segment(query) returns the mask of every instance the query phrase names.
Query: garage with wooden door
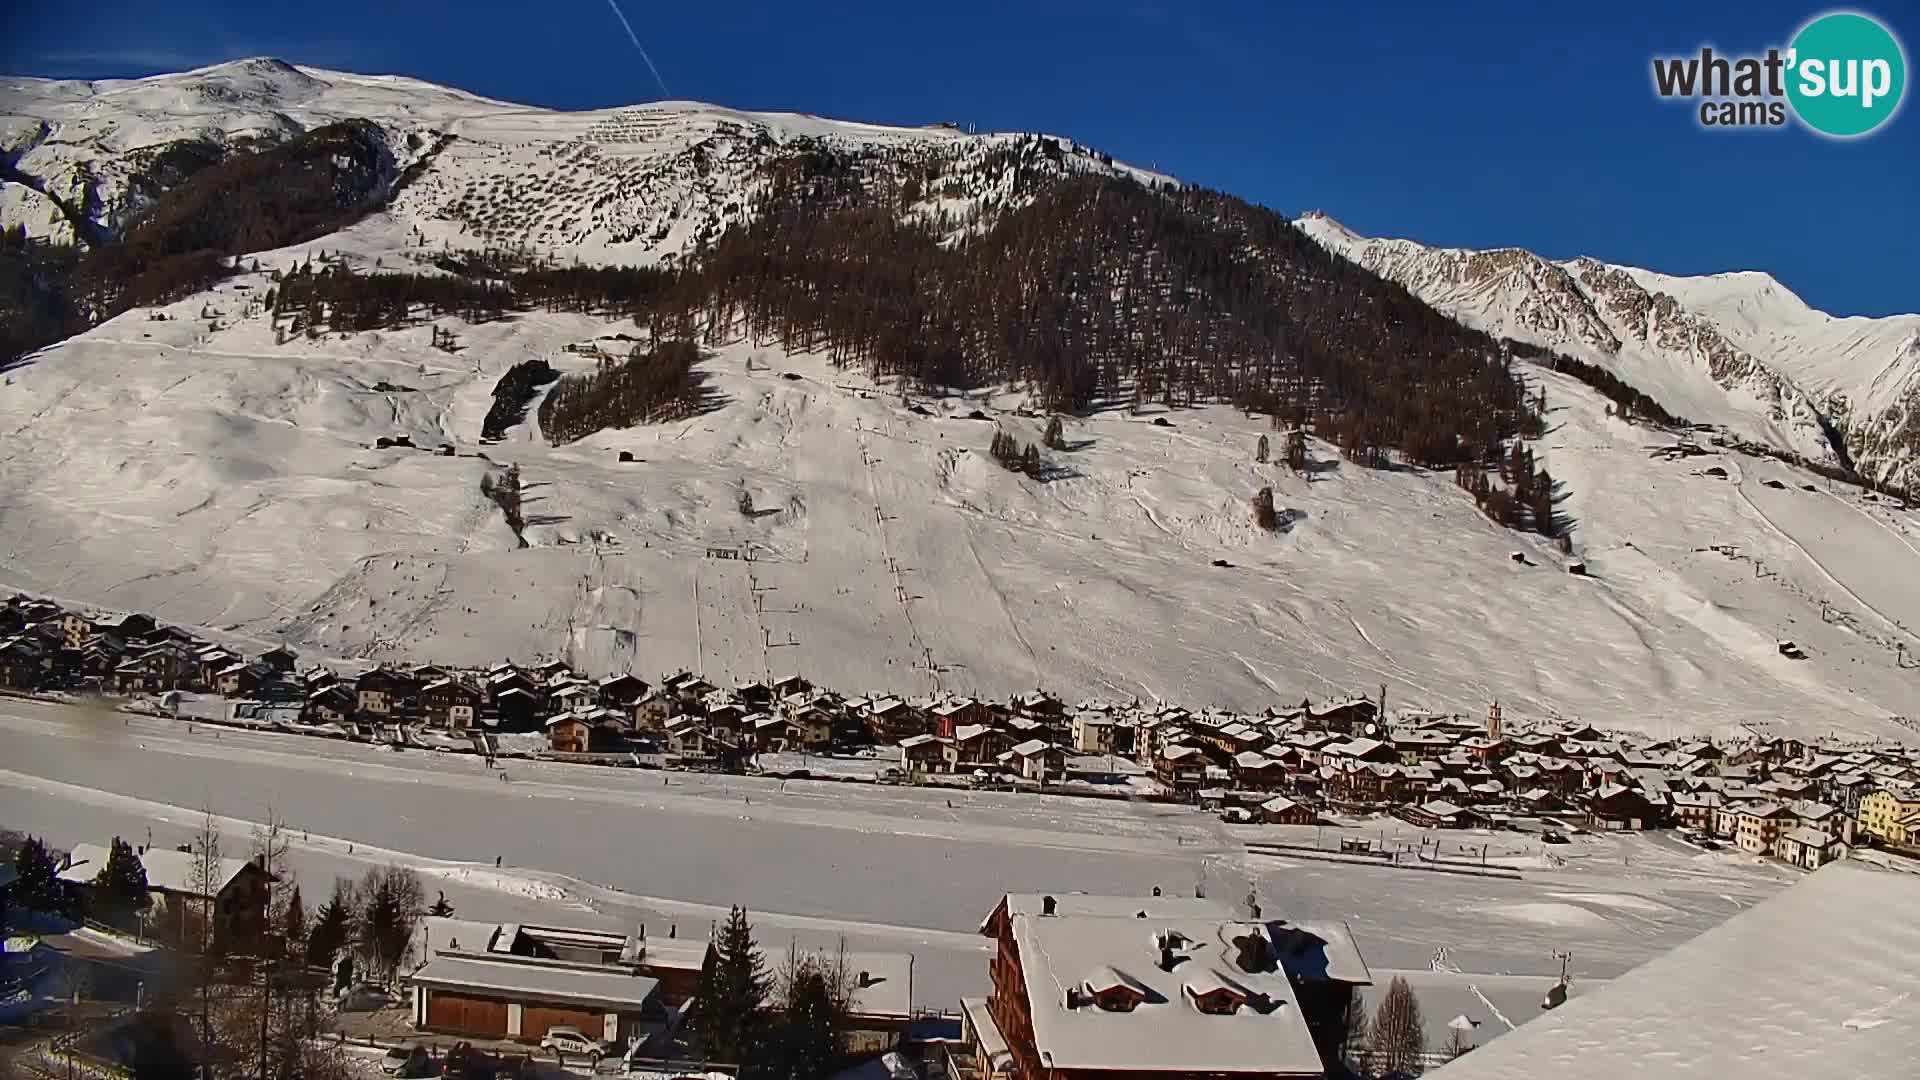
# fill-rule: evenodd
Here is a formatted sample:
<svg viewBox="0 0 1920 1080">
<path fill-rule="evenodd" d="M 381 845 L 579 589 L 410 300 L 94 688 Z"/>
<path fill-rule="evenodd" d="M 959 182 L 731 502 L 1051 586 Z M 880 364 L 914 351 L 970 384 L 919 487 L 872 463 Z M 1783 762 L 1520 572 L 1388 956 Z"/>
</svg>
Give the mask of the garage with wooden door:
<svg viewBox="0 0 1920 1080">
<path fill-rule="evenodd" d="M 539 1040 L 550 1028 L 563 1026 L 576 1028 L 590 1038 L 602 1038 L 605 1026 L 605 1010 L 528 1005 L 523 1008 L 521 1027 L 518 1037 L 528 1041 Z"/>
<path fill-rule="evenodd" d="M 554 1026 L 575 1027 L 590 1039 L 602 1039 L 614 1032 L 620 1040 L 645 1037 L 666 1026 L 667 1012 L 661 1001 L 659 981 L 622 965 L 590 965 L 514 955 L 444 950 L 405 979 L 414 992 L 414 1024 L 418 1029 L 489 1038 L 508 1038 L 535 1043 Z"/>
<path fill-rule="evenodd" d="M 426 1021 L 423 1026 L 430 1030 L 492 1038 L 508 1037 L 508 1003 L 503 1000 L 476 996 L 443 990 L 426 989 Z"/>
</svg>

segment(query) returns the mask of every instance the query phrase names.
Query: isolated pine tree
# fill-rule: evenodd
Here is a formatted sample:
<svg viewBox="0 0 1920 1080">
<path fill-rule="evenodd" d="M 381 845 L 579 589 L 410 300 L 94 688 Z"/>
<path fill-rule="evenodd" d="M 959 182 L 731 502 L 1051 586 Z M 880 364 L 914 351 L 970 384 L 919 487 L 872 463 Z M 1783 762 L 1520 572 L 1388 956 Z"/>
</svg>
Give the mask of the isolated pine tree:
<svg viewBox="0 0 1920 1080">
<path fill-rule="evenodd" d="M 1042 474 L 1043 465 L 1038 448 L 1028 443 L 1021 455 L 1021 470 L 1031 476 L 1038 478 Z"/>
<path fill-rule="evenodd" d="M 357 906 L 352 881 L 338 877 L 331 897 L 318 912 L 307 940 L 307 961 L 310 965 L 323 967 L 331 965 L 336 955 L 349 941 L 353 933 L 354 912 Z"/>
<path fill-rule="evenodd" d="M 1373 1065 L 1383 1073 L 1417 1073 L 1422 1067 L 1425 1050 L 1425 1038 L 1418 1001 L 1404 977 L 1396 976 L 1390 984 L 1373 1018 L 1369 1041 Z"/>
<path fill-rule="evenodd" d="M 95 903 L 97 916 L 114 925 L 129 926 L 151 902 L 146 872 L 142 863 L 130 844 L 115 836 L 112 841 L 107 861 L 95 877 L 91 894 Z"/>
<path fill-rule="evenodd" d="M 1061 418 L 1057 415 L 1050 418 L 1043 437 L 1043 444 L 1053 450 L 1062 451 L 1066 449 L 1064 438 L 1063 424 Z"/>
<path fill-rule="evenodd" d="M 1268 437 L 1264 434 L 1259 436 L 1256 446 L 1255 457 L 1256 463 L 1265 464 L 1269 462 L 1270 446 Z"/>
<path fill-rule="evenodd" d="M 697 1036 L 703 1053 L 714 1060 L 744 1065 L 758 1062 L 765 1049 L 766 1014 L 770 984 L 762 955 L 755 944 L 745 909 L 733 907 L 715 945 L 716 958 L 711 980 L 701 986 L 699 1004 L 700 1027 Z"/>
<path fill-rule="evenodd" d="M 296 881 L 288 891 L 280 924 L 281 938 L 286 954 L 298 960 L 304 952 L 308 938 L 306 913 L 299 885 Z"/>
<path fill-rule="evenodd" d="M 15 863 L 16 880 L 12 888 L 12 901 L 24 909 L 48 913 L 63 913 L 70 910 L 65 890 L 58 879 L 59 865 L 43 842 L 37 837 L 29 836 L 16 852 Z"/>
</svg>

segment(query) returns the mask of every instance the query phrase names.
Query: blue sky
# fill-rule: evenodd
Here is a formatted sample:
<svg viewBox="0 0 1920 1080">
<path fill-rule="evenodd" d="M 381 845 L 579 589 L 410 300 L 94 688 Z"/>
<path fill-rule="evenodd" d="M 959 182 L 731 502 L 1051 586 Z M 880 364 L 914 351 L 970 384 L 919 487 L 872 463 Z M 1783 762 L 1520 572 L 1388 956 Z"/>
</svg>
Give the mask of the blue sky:
<svg viewBox="0 0 1920 1080">
<path fill-rule="evenodd" d="M 1688 106 L 1654 99 L 1648 61 L 1705 45 L 1736 53 L 1782 44 L 1822 6 L 1771 2 L 1577 5 L 1495 2 L 1455 5 L 1124 0 L 984 0 L 946 4 L 761 2 L 659 4 L 625 0 L 623 6 L 674 97 L 887 122 L 955 121 L 985 129 L 1046 130 L 1291 213 L 1319 207 L 1361 232 L 1467 246 L 1521 245 L 1556 258 L 1582 254 L 1684 274 L 1751 268 L 1770 271 L 1816 306 L 1842 314 L 1920 310 L 1920 117 L 1911 101 L 1888 127 L 1863 140 L 1829 142 L 1796 129 L 1730 133 L 1701 130 Z M 6 73 L 98 77 L 150 74 L 255 54 L 367 72 L 407 74 L 502 98 L 564 108 L 600 107 L 659 97 L 660 91 L 604 0 L 392 0 L 286 4 L 208 0 L 93 0 L 78 21 L 70 4 L 15 0 L 0 58 Z M 1920 51 L 1920 17 L 1902 0 L 1860 7 L 1892 26 L 1913 60 Z"/>
</svg>

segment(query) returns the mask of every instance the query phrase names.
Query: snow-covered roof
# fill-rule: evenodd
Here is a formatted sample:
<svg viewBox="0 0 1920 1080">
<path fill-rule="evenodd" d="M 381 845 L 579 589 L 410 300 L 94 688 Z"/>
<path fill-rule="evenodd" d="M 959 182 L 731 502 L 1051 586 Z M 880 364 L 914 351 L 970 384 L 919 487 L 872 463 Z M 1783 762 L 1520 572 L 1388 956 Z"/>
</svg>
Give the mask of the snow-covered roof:
<svg viewBox="0 0 1920 1080">
<path fill-rule="evenodd" d="M 1443 1069 L 1446 1080 L 1600 1080 L 1727 1076 L 1748 1080 L 1911 1076 L 1920 1055 L 1920 924 L 1912 916 L 1920 906 L 1920 874 L 1873 869 L 1858 863 L 1838 862 L 1675 949 L 1473 1051 Z"/>
<path fill-rule="evenodd" d="M 554 1001 L 639 1010 L 655 997 L 659 983 L 651 978 L 629 974 L 618 969 L 583 970 L 577 967 L 553 967 L 527 962 L 509 962 L 494 956 L 482 958 L 442 953 L 407 978 L 414 983 L 460 990 L 481 990 L 523 1001 Z"/>
<path fill-rule="evenodd" d="M 150 889 L 190 895 L 202 895 L 196 886 L 196 855 L 165 848 L 150 848 L 139 855 Z M 81 884 L 91 883 L 107 863 L 110 849 L 103 845 L 84 843 L 75 846 L 70 855 L 70 865 L 58 874 L 62 881 Z M 222 890 L 250 865 L 247 859 L 222 858 L 218 860 L 216 894 Z"/>
<path fill-rule="evenodd" d="M 1266 934 L 1261 924 L 1216 919 L 1154 920 L 1022 915 L 1012 922 L 1032 1018 L 1035 1048 L 1043 1064 L 1054 1070 L 1142 1070 L 1190 1073 L 1320 1074 L 1321 1061 L 1284 971 L 1241 972 L 1236 964 L 1235 937 Z M 1083 1000 L 1069 1001 L 1066 989 L 1108 970 L 1145 997 L 1132 1010 L 1110 1012 Z M 1226 971 L 1238 989 L 1255 1000 L 1230 1014 L 1202 1014 L 1185 988 L 1192 979 L 1211 985 Z M 1180 957 L 1170 972 L 1159 967 L 1155 937 L 1171 929 L 1187 940 L 1174 952 Z"/>
</svg>

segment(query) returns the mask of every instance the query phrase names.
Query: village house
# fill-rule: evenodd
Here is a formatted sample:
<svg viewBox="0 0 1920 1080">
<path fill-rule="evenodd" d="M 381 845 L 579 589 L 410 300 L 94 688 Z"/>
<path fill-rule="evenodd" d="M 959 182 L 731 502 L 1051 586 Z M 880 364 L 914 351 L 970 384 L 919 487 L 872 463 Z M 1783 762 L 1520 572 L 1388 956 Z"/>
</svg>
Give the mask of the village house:
<svg viewBox="0 0 1920 1080">
<path fill-rule="evenodd" d="M 895 697 L 884 697 L 875 700 L 867 707 L 864 718 L 869 732 L 876 743 L 896 744 L 910 736 L 928 733 L 925 718 L 907 702 Z"/>
<path fill-rule="evenodd" d="M 1640 791 L 1622 785 L 1612 784 L 1599 788 L 1589 800 L 1586 821 L 1591 828 L 1608 831 L 1649 829 L 1658 824 L 1660 813 Z"/>
<path fill-rule="evenodd" d="M 682 715 L 674 717 L 667 722 L 666 729 L 669 752 L 684 759 L 704 759 L 713 756 L 716 747 L 707 730 L 698 717 Z"/>
<path fill-rule="evenodd" d="M 227 697 L 243 697 L 253 695 L 275 677 L 275 672 L 264 664 L 235 662 L 218 671 L 212 684 L 216 692 Z"/>
<path fill-rule="evenodd" d="M 1394 814 L 1419 828 L 1458 829 L 1485 827 L 1487 820 L 1482 814 L 1444 800 L 1435 799 L 1415 806 L 1406 806 L 1397 809 Z"/>
<path fill-rule="evenodd" d="M 1011 748 L 1014 742 L 1008 733 L 995 728 L 981 725 L 963 725 L 957 728 L 953 738 L 946 746 L 950 769 L 957 770 L 961 768 L 996 764 L 1000 755 Z"/>
<path fill-rule="evenodd" d="M 1043 784 L 1052 779 L 1058 779 L 1063 774 L 1065 763 L 1065 754 L 1058 746 L 1041 739 L 1031 739 L 1013 746 L 1000 757 L 1023 779 Z"/>
<path fill-rule="evenodd" d="M 942 738 L 951 739 L 961 725 L 988 725 L 992 719 L 992 711 L 986 704 L 971 698 L 949 698 L 933 704 L 928 711 L 932 727 L 932 733 Z"/>
<path fill-rule="evenodd" d="M 18 690 L 38 689 L 49 680 L 54 666 L 53 654 L 32 638 L 18 635 L 0 641 L 0 686 Z"/>
<path fill-rule="evenodd" d="M 1344 929 L 1244 921 L 1218 902 L 1155 897 L 1066 896 L 1006 896 L 981 928 L 998 943 L 990 968 L 993 990 L 983 1009 L 968 1009 L 975 1058 L 1003 1057 L 1008 1080 L 1093 1080 L 1114 1077 L 1205 1077 L 1223 1080 L 1321 1077 L 1337 1053 L 1339 1019 L 1356 988 L 1372 981 Z"/>
<path fill-rule="evenodd" d="M 264 928 L 271 884 L 275 879 L 249 859 L 221 858 L 205 862 L 189 851 L 149 848 L 137 852 L 146 873 L 152 903 L 142 918 L 148 933 L 160 940 L 187 944 L 195 939 L 211 904 L 215 941 L 225 949 L 250 950 Z M 59 872 L 59 880 L 84 891 L 90 888 L 110 856 L 110 846 L 84 843 L 76 845 Z"/>
<path fill-rule="evenodd" d="M 1672 792 L 1669 797 L 1670 813 L 1675 823 L 1682 827 L 1711 832 L 1714 828 L 1715 812 L 1722 804 L 1722 798 L 1718 793 L 1707 791 L 1703 792 Z"/>
<path fill-rule="evenodd" d="M 1759 802 L 1743 805 L 1733 811 L 1733 840 L 1739 849 L 1758 854 L 1771 853 L 1780 834 L 1795 826 L 1792 815 L 1785 807 L 1773 802 Z"/>
<path fill-rule="evenodd" d="M 377 667 L 360 675 L 355 681 L 356 704 L 358 712 L 363 718 L 376 723 L 396 723 L 409 719 L 413 708 L 416 685 L 410 674 L 384 667 Z"/>
<path fill-rule="evenodd" d="M 191 688 L 198 674 L 198 663 L 193 651 L 183 643 L 170 641 L 148 646 L 114 668 L 112 680 L 113 688 L 123 694 L 138 693 L 151 694 Z"/>
<path fill-rule="evenodd" d="M 304 722 L 315 724 L 345 724 L 351 722 L 355 712 L 356 703 L 353 691 L 342 685 L 334 684 L 309 692 L 301 715 Z"/>
<path fill-rule="evenodd" d="M 1083 711 L 1075 714 L 1070 722 L 1070 731 L 1073 749 L 1082 754 L 1115 754 L 1113 735 L 1117 720 L 1112 715 L 1104 712 Z"/>
<path fill-rule="evenodd" d="M 1260 819 L 1264 824 L 1285 825 L 1311 825 L 1317 821 L 1317 815 L 1313 808 L 1285 796 L 1276 796 L 1260 804 L 1259 809 Z"/>
<path fill-rule="evenodd" d="M 556 714 L 547 720 L 545 725 L 550 749 L 557 753 L 585 754 L 593 752 L 593 736 L 596 725 L 585 711 L 569 711 Z"/>
<path fill-rule="evenodd" d="M 424 686 L 420 691 L 421 719 L 427 725 L 458 731 L 469 730 L 475 726 L 483 699 L 479 690 L 463 680 L 450 677 L 443 677 Z"/>
<path fill-rule="evenodd" d="M 283 645 L 264 652 L 256 659 L 278 675 L 290 675 L 296 670 L 298 663 L 298 656 L 297 652 Z"/>
<path fill-rule="evenodd" d="M 597 685 L 597 705 L 617 711 L 628 712 L 649 693 L 650 687 L 646 682 L 629 673 L 624 673 L 602 679 Z"/>
<path fill-rule="evenodd" d="M 493 694 L 489 719 L 493 728 L 501 732 L 511 733 L 541 730 L 543 716 L 546 711 L 544 703 L 537 690 L 518 686 L 512 686 Z"/>
<path fill-rule="evenodd" d="M 1846 844 L 1818 828 L 1803 825 L 1782 831 L 1773 844 L 1772 855 L 1792 865 L 1812 870 L 1846 855 Z"/>
<path fill-rule="evenodd" d="M 1906 846 L 1920 844 L 1920 786 L 1889 785 L 1868 793 L 1861 800 L 1859 818 L 1860 831 L 1882 843 Z"/>
<path fill-rule="evenodd" d="M 1376 722 L 1378 715 L 1378 705 L 1372 700 L 1361 697 L 1332 702 L 1317 706 L 1307 706 L 1306 720 L 1314 728 L 1346 734 L 1361 730 Z"/>
<path fill-rule="evenodd" d="M 743 746 L 755 753 L 770 753 L 784 751 L 787 747 L 788 720 L 771 713 L 759 712 L 750 714 L 742 720 Z"/>
<path fill-rule="evenodd" d="M 1269 792 L 1282 790 L 1289 785 L 1290 773 L 1284 762 L 1261 752 L 1248 750 L 1233 756 L 1231 767 L 1235 786 L 1243 790 Z"/>
<path fill-rule="evenodd" d="M 786 739 L 789 747 L 816 752 L 827 748 L 833 740 L 833 715 L 821 709 L 809 706 L 786 714 Z"/>
<path fill-rule="evenodd" d="M 1162 783 L 1175 790 L 1189 792 L 1198 788 L 1204 781 L 1207 760 L 1203 751 L 1197 747 L 1180 744 L 1163 747 L 1155 764 L 1155 775 Z"/>
</svg>

